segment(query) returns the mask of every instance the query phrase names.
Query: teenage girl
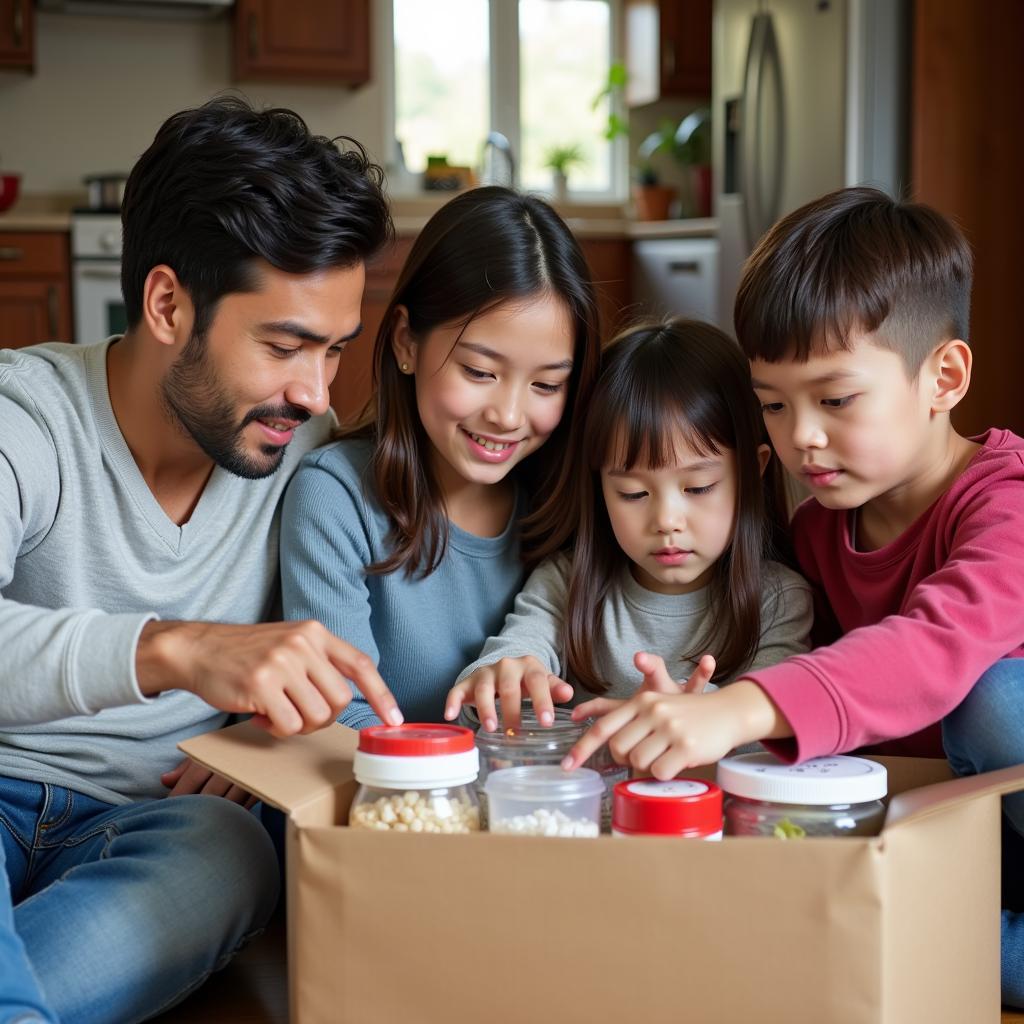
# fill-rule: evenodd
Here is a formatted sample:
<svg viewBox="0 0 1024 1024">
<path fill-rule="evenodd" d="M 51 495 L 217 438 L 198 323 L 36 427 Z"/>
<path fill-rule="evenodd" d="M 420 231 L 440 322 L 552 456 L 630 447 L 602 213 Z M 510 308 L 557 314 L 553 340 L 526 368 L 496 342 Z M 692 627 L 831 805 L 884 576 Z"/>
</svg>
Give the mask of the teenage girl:
<svg viewBox="0 0 1024 1024">
<path fill-rule="evenodd" d="M 709 680 L 723 685 L 754 666 L 768 665 L 807 649 L 812 613 L 810 586 L 798 575 L 770 557 L 775 539 L 784 536 L 777 476 L 744 356 L 733 341 L 710 324 L 679 319 L 636 325 L 610 344 L 581 431 L 574 483 L 564 505 L 566 516 L 575 516 L 579 525 L 571 554 L 559 553 L 535 568 L 499 635 L 489 638 L 479 658 L 463 670 L 446 703 L 445 718 L 454 720 L 464 703 L 475 705 L 483 728 L 492 731 L 498 724 L 494 698 L 501 698 L 504 725 L 517 722 L 521 697 L 528 695 L 542 724 L 553 722 L 553 703 L 601 695 L 606 711 L 616 699 L 631 697 L 640 687 L 681 692 L 671 678 L 690 677 L 687 688 L 699 693 Z"/>
<path fill-rule="evenodd" d="M 307 457 L 290 484 L 283 508 L 281 558 L 284 617 L 316 619 L 369 656 L 392 687 L 406 721 L 441 721 L 450 682 L 501 624 L 523 582 L 526 569 L 566 540 L 560 506 L 568 468 L 564 452 L 576 408 L 585 408 L 601 359 L 594 292 L 584 257 L 568 227 L 546 202 L 503 188 L 472 189 L 448 203 L 432 217 L 414 243 L 378 332 L 374 353 L 374 395 L 361 426 Z M 356 729 L 378 722 L 372 708 L 358 694 L 340 720 Z"/>
</svg>

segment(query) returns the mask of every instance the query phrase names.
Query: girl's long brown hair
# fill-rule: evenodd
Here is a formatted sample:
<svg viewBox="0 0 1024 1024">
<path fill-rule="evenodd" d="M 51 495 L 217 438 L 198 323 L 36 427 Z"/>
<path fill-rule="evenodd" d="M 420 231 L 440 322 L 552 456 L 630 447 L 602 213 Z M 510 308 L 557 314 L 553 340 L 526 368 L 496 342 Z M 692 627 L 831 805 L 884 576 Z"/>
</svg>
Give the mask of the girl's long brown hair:
<svg viewBox="0 0 1024 1024">
<path fill-rule="evenodd" d="M 618 335 L 606 349 L 603 366 L 579 433 L 574 486 L 564 505 L 566 517 L 575 515 L 578 522 L 563 631 L 568 672 L 593 694 L 605 692 L 609 685 L 595 673 L 593 639 L 601 634 L 603 606 L 629 560 L 615 539 L 601 490 L 600 471 L 613 458 L 618 468 L 631 468 L 641 461 L 653 470 L 675 463 L 674 439 L 680 436 L 699 453 L 718 454 L 728 448 L 736 454 L 737 502 L 734 537 L 716 565 L 710 585 L 711 615 L 708 633 L 697 638 L 685 661 L 710 652 L 717 660 L 715 679 L 728 679 L 748 666 L 760 643 L 764 559 L 777 553 L 773 543 L 787 533 L 776 499 L 780 471 L 774 454 L 762 479 L 757 452 L 766 434 L 751 384 L 748 364 L 735 342 L 710 324 L 682 319 L 637 324 Z"/>
<path fill-rule="evenodd" d="M 503 304 L 551 294 L 566 304 L 574 334 L 573 362 L 562 419 L 543 447 L 514 470 L 529 496 L 529 509 L 519 525 L 522 558 L 532 565 L 565 543 L 575 526 L 562 515 L 562 499 L 572 468 L 566 455 L 579 408 L 584 408 L 596 377 L 601 352 L 594 287 L 582 251 L 566 224 L 545 201 L 501 187 L 483 187 L 461 194 L 434 214 L 417 238 L 402 269 L 377 334 L 373 358 L 373 394 L 356 427 L 338 435 L 373 439 L 372 473 L 377 496 L 391 523 L 392 550 L 385 559 L 368 567 L 368 572 L 430 575 L 439 565 L 448 544 L 448 520 L 443 496 L 431 469 L 430 444 L 419 418 L 413 377 L 399 371 L 392 346 L 398 306 L 407 308 L 411 335 L 420 342 L 438 326 L 458 324 L 464 329 L 474 318 Z"/>
</svg>

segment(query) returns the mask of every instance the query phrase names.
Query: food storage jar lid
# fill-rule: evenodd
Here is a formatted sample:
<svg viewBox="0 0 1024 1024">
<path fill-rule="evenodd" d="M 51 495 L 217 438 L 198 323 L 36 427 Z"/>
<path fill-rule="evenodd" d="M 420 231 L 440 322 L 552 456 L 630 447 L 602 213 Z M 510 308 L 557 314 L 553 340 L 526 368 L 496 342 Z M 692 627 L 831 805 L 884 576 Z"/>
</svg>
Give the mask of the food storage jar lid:
<svg viewBox="0 0 1024 1024">
<path fill-rule="evenodd" d="M 604 791 L 604 783 L 599 773 L 591 769 L 579 768 L 567 773 L 556 765 L 532 765 L 500 769 L 492 772 L 487 777 L 484 788 L 488 798 L 492 797 L 537 802 L 561 802 L 602 795 Z"/>
<path fill-rule="evenodd" d="M 722 790 L 715 784 L 704 780 L 681 778 L 663 781 L 652 778 L 640 778 L 618 782 L 613 789 L 612 827 L 619 832 L 642 834 L 687 835 L 711 835 L 722 831 Z"/>
<path fill-rule="evenodd" d="M 455 725 L 436 723 L 407 723 L 396 726 L 370 726 L 359 731 L 358 750 L 368 754 L 402 757 L 440 756 L 468 751 L 474 749 L 474 735 L 471 729 Z"/>
<path fill-rule="evenodd" d="M 842 755 L 815 758 L 793 765 L 780 762 L 772 753 L 758 752 L 724 758 L 718 765 L 717 782 L 725 793 L 744 798 L 784 803 L 813 805 L 856 804 L 885 798 L 887 791 L 887 771 L 881 764 L 864 758 Z"/>
<path fill-rule="evenodd" d="M 363 785 L 387 789 L 441 788 L 466 785 L 475 781 L 479 770 L 479 758 L 472 731 L 464 727 L 435 723 L 407 723 L 399 726 L 372 726 L 360 731 L 358 747 L 353 758 L 353 772 L 357 782 Z"/>
</svg>

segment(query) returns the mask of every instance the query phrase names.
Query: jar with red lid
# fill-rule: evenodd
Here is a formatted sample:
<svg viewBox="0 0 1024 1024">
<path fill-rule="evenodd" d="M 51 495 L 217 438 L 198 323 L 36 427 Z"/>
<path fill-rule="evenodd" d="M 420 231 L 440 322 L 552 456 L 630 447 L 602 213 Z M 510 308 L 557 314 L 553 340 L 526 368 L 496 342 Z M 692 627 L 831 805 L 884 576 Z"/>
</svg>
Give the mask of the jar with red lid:
<svg viewBox="0 0 1024 1024">
<path fill-rule="evenodd" d="M 480 830 L 479 811 L 475 789 L 478 770 L 478 755 L 472 730 L 455 725 L 406 723 L 398 726 L 375 726 L 361 730 L 353 764 L 355 779 L 360 785 L 350 810 L 349 827 L 382 831 L 441 833 L 446 834 L 476 832 Z"/>
<path fill-rule="evenodd" d="M 615 836 L 669 836 L 707 840 L 720 840 L 722 836 L 723 810 L 721 789 L 713 783 L 698 779 L 679 778 L 663 781 L 652 778 L 637 778 L 617 783 L 613 792 L 612 831 Z"/>
</svg>

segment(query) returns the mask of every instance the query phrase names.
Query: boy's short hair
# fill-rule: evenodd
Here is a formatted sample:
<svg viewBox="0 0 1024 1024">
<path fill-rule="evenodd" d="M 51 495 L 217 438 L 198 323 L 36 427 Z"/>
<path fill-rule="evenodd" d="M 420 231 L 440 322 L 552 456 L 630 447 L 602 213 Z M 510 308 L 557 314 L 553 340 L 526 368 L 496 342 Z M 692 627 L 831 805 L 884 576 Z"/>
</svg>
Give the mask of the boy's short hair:
<svg viewBox="0 0 1024 1024">
<path fill-rule="evenodd" d="M 778 221 L 761 240 L 745 264 L 735 303 L 734 320 L 738 340 L 748 358 L 776 362 L 789 357 L 805 362 L 819 338 L 849 349 L 852 332 L 878 332 L 875 341 L 902 356 L 909 375 L 915 376 L 927 355 L 941 342 L 955 338 L 967 340 L 972 272 L 972 252 L 960 231 L 942 215 L 926 205 L 896 201 L 875 188 L 854 187 L 834 191 L 800 208 Z"/>
<path fill-rule="evenodd" d="M 383 173 L 354 139 L 314 136 L 298 113 L 282 108 L 256 110 L 241 97 L 225 96 L 168 117 L 129 175 L 122 206 L 123 252 L 121 277 L 128 327 L 136 327 L 141 319 L 144 281 L 152 268 L 163 263 L 174 269 L 195 309 L 194 333 L 201 336 L 210 324 L 220 298 L 229 293 L 253 291 L 259 284 L 253 267 L 260 258 L 283 272 L 299 274 L 354 266 L 372 256 L 394 233 L 383 185 Z"/>
</svg>

